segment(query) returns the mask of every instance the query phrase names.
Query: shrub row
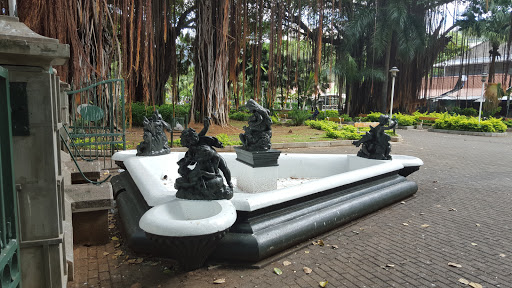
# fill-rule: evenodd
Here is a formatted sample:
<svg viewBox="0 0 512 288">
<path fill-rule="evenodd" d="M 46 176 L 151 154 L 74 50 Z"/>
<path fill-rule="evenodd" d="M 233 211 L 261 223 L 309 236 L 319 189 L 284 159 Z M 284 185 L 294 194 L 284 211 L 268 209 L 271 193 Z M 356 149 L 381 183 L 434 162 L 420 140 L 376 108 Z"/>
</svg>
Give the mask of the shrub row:
<svg viewBox="0 0 512 288">
<path fill-rule="evenodd" d="M 320 112 L 317 117 L 318 120 L 324 120 L 328 117 L 338 117 L 343 118 L 345 122 L 350 122 L 354 120 L 347 114 L 339 114 L 337 110 L 326 110 L 324 111 L 320 111 Z"/>
<path fill-rule="evenodd" d="M 468 117 L 460 115 L 452 116 L 448 115 L 444 115 L 444 117 L 436 120 L 433 127 L 437 129 L 456 130 L 468 131 L 485 132 L 505 132 L 508 126 L 504 124 L 501 119 L 493 118 L 487 119 L 489 120 L 484 120 L 479 123 L 477 118 L 472 117 Z"/>
<path fill-rule="evenodd" d="M 357 128 L 353 126 L 349 125 L 344 125 L 340 128 L 338 124 L 334 122 L 330 121 L 322 120 L 309 120 L 304 123 L 314 129 L 321 130 L 325 131 L 327 137 L 336 139 L 357 140 L 363 136 L 357 132 Z"/>
</svg>

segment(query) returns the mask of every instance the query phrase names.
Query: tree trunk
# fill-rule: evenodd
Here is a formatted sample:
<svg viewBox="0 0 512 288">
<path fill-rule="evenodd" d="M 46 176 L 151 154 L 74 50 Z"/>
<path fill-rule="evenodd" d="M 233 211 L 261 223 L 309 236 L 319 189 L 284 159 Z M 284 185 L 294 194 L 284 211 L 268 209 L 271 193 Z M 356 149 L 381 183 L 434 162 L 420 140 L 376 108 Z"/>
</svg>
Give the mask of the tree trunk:
<svg viewBox="0 0 512 288">
<path fill-rule="evenodd" d="M 385 113 L 388 109 L 387 110 L 388 93 L 389 79 L 390 61 L 391 53 L 391 49 L 392 43 L 390 38 L 387 46 L 386 50 L 384 62 L 384 70 L 385 76 L 384 80 L 382 84 L 381 95 L 381 99 L 380 112 Z"/>
<path fill-rule="evenodd" d="M 197 18 L 195 68 L 194 87 L 194 95 L 191 107 L 191 121 L 202 122 L 204 117 L 211 117 L 214 123 L 225 127 L 228 123 L 228 114 L 229 110 L 228 103 L 228 47 L 226 39 L 227 38 L 229 14 L 229 0 L 210 0 L 202 1 L 198 0 L 196 3 L 197 7 Z"/>
<path fill-rule="evenodd" d="M 492 45 L 492 49 L 491 62 L 489 66 L 489 74 L 488 83 L 495 83 L 495 71 L 496 55 L 498 55 L 499 45 L 500 44 L 496 45 L 498 46 Z"/>
</svg>

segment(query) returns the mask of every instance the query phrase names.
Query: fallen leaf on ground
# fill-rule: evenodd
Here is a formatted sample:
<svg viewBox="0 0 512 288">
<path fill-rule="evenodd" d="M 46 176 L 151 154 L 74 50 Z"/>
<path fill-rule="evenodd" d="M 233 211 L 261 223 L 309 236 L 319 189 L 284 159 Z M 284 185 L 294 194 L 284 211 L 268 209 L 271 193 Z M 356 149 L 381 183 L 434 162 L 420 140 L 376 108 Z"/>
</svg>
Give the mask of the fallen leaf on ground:
<svg viewBox="0 0 512 288">
<path fill-rule="evenodd" d="M 421 225 L 422 228 L 426 228 L 431 226 L 427 224 L 426 224 Z"/>
<path fill-rule="evenodd" d="M 471 245 L 475 246 L 479 245 L 476 243 L 471 243 Z"/>
<path fill-rule="evenodd" d="M 284 273 L 278 268 L 274 268 L 274 273 L 278 275 L 280 275 Z"/>
<path fill-rule="evenodd" d="M 474 288 L 483 288 L 481 284 L 473 282 L 470 282 L 468 285 Z"/>
<path fill-rule="evenodd" d="M 360 233 L 357 231 L 352 231 L 353 233 L 358 234 Z"/>
<path fill-rule="evenodd" d="M 164 274 L 170 274 L 171 272 L 171 270 L 167 268 L 166 267 L 163 271 Z"/>
<path fill-rule="evenodd" d="M 126 261 L 128 262 L 127 263 L 131 264 L 135 264 L 136 263 L 136 259 L 130 259 Z"/>
<path fill-rule="evenodd" d="M 457 281 L 463 284 L 468 285 L 470 282 L 467 280 L 463 278 L 461 278 Z"/>
<path fill-rule="evenodd" d="M 120 245 L 122 244 L 119 243 L 115 244 L 114 248 L 115 247 L 116 248 L 120 247 Z"/>
<path fill-rule="evenodd" d="M 103 252 L 103 255 L 106 256 L 110 254 L 109 252 Z"/>
<path fill-rule="evenodd" d="M 401 204 L 406 204 L 406 202 L 405 201 L 401 201 Z"/>
<path fill-rule="evenodd" d="M 289 261 L 284 261 L 283 264 L 285 266 L 286 266 L 293 264 Z"/>
<path fill-rule="evenodd" d="M 115 225 L 113 224 L 111 224 L 107 227 L 110 229 L 114 229 L 115 227 Z"/>
<path fill-rule="evenodd" d="M 480 224 L 476 223 L 475 225 L 478 227 L 480 227 Z"/>
<path fill-rule="evenodd" d="M 393 264 L 386 264 L 386 267 L 395 267 L 395 265 Z"/>
<path fill-rule="evenodd" d="M 454 208 L 450 208 L 449 211 L 456 211 L 458 210 Z"/>
<path fill-rule="evenodd" d="M 303 252 L 306 254 L 309 254 L 309 251 L 307 250 Z"/>
<path fill-rule="evenodd" d="M 143 258 L 137 258 L 135 262 L 138 264 L 142 263 L 143 262 Z"/>
<path fill-rule="evenodd" d="M 306 274 L 310 274 L 312 271 L 312 269 L 308 267 L 303 267 L 303 270 Z"/>
<path fill-rule="evenodd" d="M 115 236 L 114 235 L 111 239 L 114 241 L 119 241 L 119 238 Z"/>
<path fill-rule="evenodd" d="M 425 215 L 425 213 L 419 213 L 419 215 Z"/>
<path fill-rule="evenodd" d="M 441 207 L 441 205 L 436 205 L 436 207 Z"/>
<path fill-rule="evenodd" d="M 405 226 L 408 226 L 410 224 L 406 223 L 401 223 Z"/>
<path fill-rule="evenodd" d="M 323 282 L 319 282 L 319 286 L 322 287 L 326 287 L 326 286 L 328 282 L 329 281 L 321 281 Z"/>
<path fill-rule="evenodd" d="M 450 262 L 447 264 L 450 266 L 459 268 L 463 266 L 461 265 L 456 263 Z"/>
<path fill-rule="evenodd" d="M 502 253 L 503 254 L 499 254 L 500 257 L 506 257 L 506 255 Z"/>
<path fill-rule="evenodd" d="M 338 249 L 338 246 L 336 245 L 332 245 L 333 250 L 334 249 Z"/>
<path fill-rule="evenodd" d="M 220 278 L 215 280 L 212 282 L 215 284 L 221 284 L 226 282 L 226 279 L 224 278 Z"/>
</svg>

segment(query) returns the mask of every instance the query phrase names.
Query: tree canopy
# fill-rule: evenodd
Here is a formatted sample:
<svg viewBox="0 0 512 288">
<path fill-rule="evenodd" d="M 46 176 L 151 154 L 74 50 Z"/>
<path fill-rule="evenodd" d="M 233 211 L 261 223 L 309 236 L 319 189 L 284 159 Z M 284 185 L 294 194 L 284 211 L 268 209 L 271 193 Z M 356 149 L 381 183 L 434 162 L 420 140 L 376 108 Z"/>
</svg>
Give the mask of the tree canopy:
<svg viewBox="0 0 512 288">
<path fill-rule="evenodd" d="M 138 101 L 150 104 L 163 104 L 167 99 L 178 104 L 186 96 L 192 103 L 191 118 L 200 122 L 205 117 L 212 117 L 217 124 L 226 125 L 229 106 L 238 108 L 251 98 L 271 109 L 280 108 L 294 101 L 302 107 L 307 103 L 316 104 L 319 95 L 332 82 L 339 97 L 346 93 L 345 112 L 354 115 L 371 111 L 388 111 L 391 86 L 389 70 L 394 65 L 400 70 L 396 80 L 394 109 L 411 112 L 424 102 L 418 97 L 423 82 L 433 75 L 433 65 L 463 46 L 452 44 L 458 41 L 457 26 L 467 35 L 481 37 L 491 42 L 493 49 L 506 42 L 510 50 L 512 13 L 510 1 L 506 0 L 388 0 L 352 1 L 330 0 L 241 0 L 205 1 L 195 0 L 87 0 L 75 1 L 55 0 L 18 1 L 19 18 L 37 33 L 56 38 L 71 45 L 71 60 L 68 66 L 58 68 L 67 81 L 76 85 L 105 78 L 124 77 L 129 101 Z M 447 23 L 449 3 L 467 6 L 467 10 L 457 22 Z"/>
</svg>

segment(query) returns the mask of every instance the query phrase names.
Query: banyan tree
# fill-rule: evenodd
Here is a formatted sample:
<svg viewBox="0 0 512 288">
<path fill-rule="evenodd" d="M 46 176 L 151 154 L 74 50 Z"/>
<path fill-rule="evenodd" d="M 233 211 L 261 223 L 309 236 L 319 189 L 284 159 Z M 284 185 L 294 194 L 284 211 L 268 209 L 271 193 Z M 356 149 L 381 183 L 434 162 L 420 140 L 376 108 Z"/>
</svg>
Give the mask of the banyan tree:
<svg viewBox="0 0 512 288">
<path fill-rule="evenodd" d="M 125 79 L 127 100 L 159 105 L 167 100 L 180 103 L 180 75 L 188 72 L 179 69 L 180 58 L 185 56 L 193 65 L 194 76 L 187 77 L 194 92 L 191 98 L 191 119 L 198 122 L 209 116 L 218 125 L 227 125 L 229 107 L 237 108 L 251 98 L 270 109 L 282 107 L 291 102 L 316 105 L 319 96 L 330 83 L 341 100 L 346 93 L 345 112 L 354 115 L 371 111 L 389 111 L 391 84 L 389 70 L 393 65 L 399 68 L 394 98 L 394 110 L 409 112 L 424 104 L 425 98 L 420 99 L 420 90 L 428 88 L 436 72 L 433 65 L 447 58 L 448 46 L 454 46 L 455 56 L 463 54 L 468 45 L 457 43 L 460 32 L 455 33 L 457 25 L 465 29 L 462 42 L 466 43 L 470 34 L 490 39 L 497 35 L 500 43 L 506 43 L 510 51 L 510 10 L 502 9 L 500 34 L 477 32 L 486 23 L 477 21 L 457 22 L 455 18 L 463 15 L 459 8 L 467 6 L 468 1 L 454 0 L 432 0 L 428 1 L 398 0 L 343 1 L 339 0 L 222 0 L 218 1 L 138 0 L 34 0 L 18 0 L 18 11 L 20 19 L 36 32 L 71 45 L 71 59 L 68 65 L 60 68 L 59 74 L 74 85 L 118 76 Z M 476 20 L 497 5 L 511 5 L 506 0 L 470 0 L 471 7 L 479 7 L 472 13 Z M 178 38 L 186 32 L 195 39 L 192 44 L 179 43 Z M 0 9 L 7 4 L 0 0 Z M 497 57 L 495 44 L 492 53 Z"/>
</svg>

